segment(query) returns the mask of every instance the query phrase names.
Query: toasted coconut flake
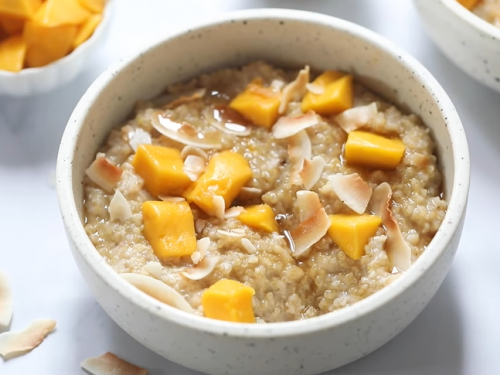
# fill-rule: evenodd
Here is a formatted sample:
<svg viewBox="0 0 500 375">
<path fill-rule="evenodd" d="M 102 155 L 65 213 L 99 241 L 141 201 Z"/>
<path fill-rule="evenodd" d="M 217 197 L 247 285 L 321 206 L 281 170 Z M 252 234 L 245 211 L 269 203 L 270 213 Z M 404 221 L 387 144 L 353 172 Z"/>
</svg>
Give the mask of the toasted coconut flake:
<svg viewBox="0 0 500 375">
<path fill-rule="evenodd" d="M 277 79 L 275 79 L 271 81 L 270 88 L 274 90 L 275 91 L 281 91 L 285 85 L 285 82 L 281 80 Z"/>
<path fill-rule="evenodd" d="M 195 228 L 197 233 L 201 233 L 205 227 L 206 225 L 206 220 L 202 219 L 197 219 L 195 222 Z"/>
<path fill-rule="evenodd" d="M 210 246 L 210 244 L 211 242 L 209 237 L 205 237 L 197 241 L 197 250 L 200 254 L 201 255 L 201 259 L 200 260 L 205 256 Z"/>
<path fill-rule="evenodd" d="M 198 264 L 201 260 L 202 258 L 200 253 L 197 251 L 196 251 L 191 254 L 191 259 L 194 265 Z"/>
<path fill-rule="evenodd" d="M 411 249 L 404 239 L 397 222 L 393 216 L 390 208 L 392 196 L 392 190 L 389 184 L 385 182 L 375 188 L 370 203 L 370 210 L 374 213 L 382 218 L 382 221 L 387 231 L 386 250 L 390 261 L 401 271 L 406 271 L 411 265 Z"/>
<path fill-rule="evenodd" d="M 222 220 L 224 219 L 225 207 L 225 201 L 223 197 L 222 196 L 214 195 L 213 198 L 214 212 L 214 216 Z"/>
<path fill-rule="evenodd" d="M 312 246 L 322 238 L 327 232 L 330 226 L 330 220 L 323 207 L 306 220 L 300 223 L 300 225 L 290 233 L 295 249 L 292 255 L 297 258 L 305 254 L 309 249 Z"/>
<path fill-rule="evenodd" d="M 164 106 L 163 108 L 168 109 L 173 109 L 183 104 L 185 104 L 195 100 L 202 99 L 205 95 L 206 91 L 207 90 L 203 88 L 195 91 L 191 94 L 181 96 L 173 101 Z"/>
<path fill-rule="evenodd" d="M 362 215 L 364 213 L 372 195 L 372 188 L 356 173 L 353 174 L 345 175 L 339 174 L 333 175 L 328 177 L 330 185 L 335 193 L 342 202 L 355 212 Z"/>
<path fill-rule="evenodd" d="M 93 163 L 89 167 L 86 171 L 87 176 L 96 184 L 103 189 L 108 192 L 112 192 L 116 185 L 120 179 L 123 172 L 122 169 L 114 165 L 104 157 L 102 153 L 99 153 Z"/>
<path fill-rule="evenodd" d="M 98 357 L 85 359 L 81 364 L 82 369 L 88 372 L 92 375 L 147 375 L 148 371 L 144 369 L 129 363 L 109 352 L 108 352 Z"/>
<path fill-rule="evenodd" d="M 282 114 L 286 112 L 287 107 L 290 102 L 294 101 L 298 101 L 302 99 L 306 92 L 306 85 L 308 84 L 310 76 L 310 69 L 308 65 L 304 69 L 300 70 L 295 80 L 289 83 L 282 91 L 281 100 L 279 108 L 279 113 Z"/>
<path fill-rule="evenodd" d="M 416 167 L 421 169 L 426 168 L 429 164 L 430 160 L 429 156 L 421 154 L 422 153 L 415 152 L 409 157 L 410 161 L 410 164 Z"/>
<path fill-rule="evenodd" d="M 294 135 L 303 130 L 315 125 L 319 122 L 318 116 L 312 111 L 306 112 L 308 113 L 297 116 L 286 116 L 280 117 L 272 129 L 273 138 L 280 139 L 288 138 Z"/>
<path fill-rule="evenodd" d="M 0 355 L 6 360 L 21 355 L 25 354 L 40 345 L 44 338 L 56 327 L 56 321 L 48 319 L 39 319 L 34 321 L 22 331 L 14 332 L 5 332 L 0 335 Z"/>
<path fill-rule="evenodd" d="M 232 231 L 221 230 L 217 230 L 218 233 L 224 236 L 233 237 L 235 237 L 236 238 L 245 236 L 245 233 L 240 233 Z"/>
<path fill-rule="evenodd" d="M 146 263 L 145 267 L 146 271 L 156 278 L 159 279 L 161 279 L 163 270 L 163 267 L 160 262 L 153 261 L 149 261 L 151 262 Z"/>
<path fill-rule="evenodd" d="M 236 112 L 230 112 L 234 110 L 228 109 L 221 109 L 219 110 L 215 109 L 207 108 L 203 110 L 203 116 L 210 125 L 223 132 L 229 134 L 239 136 L 247 136 L 251 134 L 251 127 L 246 125 L 247 121 L 242 117 L 242 121 L 238 122 L 234 122 L 230 120 L 224 116 L 228 111 L 235 116 L 241 116 Z"/>
<path fill-rule="evenodd" d="M 199 177 L 205 170 L 206 166 L 206 160 L 198 156 L 190 155 L 185 159 L 183 169 L 185 173 L 191 181 L 196 181 Z"/>
<path fill-rule="evenodd" d="M 324 87 L 316 84 L 311 83 L 307 83 L 306 86 L 307 91 L 311 92 L 312 94 L 319 95 L 323 94 L 325 90 Z"/>
<path fill-rule="evenodd" d="M 323 158 L 319 156 L 315 156 L 312 160 L 304 159 L 303 167 L 299 174 L 305 189 L 309 190 L 318 182 L 321 177 L 324 168 L 325 162 Z"/>
<path fill-rule="evenodd" d="M 181 275 L 191 280 L 200 280 L 211 274 L 215 268 L 219 260 L 219 256 L 205 256 L 194 268 L 189 268 L 185 271 L 181 272 Z"/>
<path fill-rule="evenodd" d="M 159 301 L 183 311 L 193 313 L 193 309 L 180 293 L 163 282 L 151 277 L 139 274 L 131 273 L 121 273 L 120 276 L 138 289 Z"/>
<path fill-rule="evenodd" d="M 378 112 L 377 108 L 377 104 L 374 102 L 368 105 L 355 107 L 344 111 L 340 114 L 335 117 L 335 120 L 340 127 L 346 132 L 349 133 L 368 124 L 370 122 L 371 122 Z"/>
<path fill-rule="evenodd" d="M 6 275 L 0 271 L 0 331 L 7 329 L 10 325 L 13 313 L 13 301 L 10 286 Z"/>
<path fill-rule="evenodd" d="M 182 149 L 181 154 L 181 158 L 184 160 L 190 155 L 198 156 L 202 158 L 207 162 L 209 158 L 206 152 L 199 148 L 194 146 L 187 145 Z"/>
<path fill-rule="evenodd" d="M 138 147 L 143 144 L 150 144 L 152 143 L 152 139 L 150 133 L 149 133 L 144 130 L 140 128 L 139 128 L 134 131 L 130 137 L 129 142 L 129 144 L 134 151 L 136 152 Z"/>
<path fill-rule="evenodd" d="M 108 211 L 110 215 L 110 221 L 119 220 L 120 222 L 124 222 L 132 217 L 132 211 L 130 205 L 128 201 L 121 192 L 117 189 L 108 207 Z"/>
<path fill-rule="evenodd" d="M 305 190 L 297 191 L 297 200 L 296 200 L 299 210 L 300 214 L 300 222 L 304 222 L 311 217 L 318 211 L 323 207 L 320 201 L 319 197 L 317 193 Z"/>
<path fill-rule="evenodd" d="M 204 149 L 220 149 L 222 145 L 220 139 L 220 132 L 211 132 L 199 133 L 194 127 L 189 124 L 176 122 L 165 116 L 160 112 L 152 109 L 145 110 L 144 116 L 159 133 L 177 142 L 187 145 L 195 146 Z"/>
<path fill-rule="evenodd" d="M 250 240 L 246 238 L 242 238 L 241 241 L 242 245 L 249 254 L 254 254 L 257 250 L 255 246 Z"/>
<path fill-rule="evenodd" d="M 246 234 L 246 231 L 242 228 L 236 228 L 232 230 L 234 233 L 245 234 Z"/>
<path fill-rule="evenodd" d="M 165 202 L 177 203 L 185 201 L 185 198 L 181 197 L 177 197 L 160 195 L 161 196 L 158 196 L 159 199 Z"/>
<path fill-rule="evenodd" d="M 224 218 L 226 219 L 231 218 L 235 218 L 242 214 L 245 210 L 244 207 L 238 206 L 234 206 L 225 211 Z"/>
<path fill-rule="evenodd" d="M 311 144 L 310 139 L 306 131 L 302 130 L 289 138 L 288 151 L 289 159 L 293 162 L 297 160 L 304 159 L 311 159 Z"/>
</svg>

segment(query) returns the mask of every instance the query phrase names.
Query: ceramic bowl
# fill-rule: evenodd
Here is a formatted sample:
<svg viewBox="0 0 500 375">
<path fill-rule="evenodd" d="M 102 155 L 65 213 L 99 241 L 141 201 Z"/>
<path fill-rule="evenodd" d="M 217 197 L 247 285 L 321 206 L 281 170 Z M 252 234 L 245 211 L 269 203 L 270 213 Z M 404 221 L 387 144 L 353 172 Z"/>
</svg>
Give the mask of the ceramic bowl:
<svg viewBox="0 0 500 375">
<path fill-rule="evenodd" d="M 105 41 L 111 18 L 113 5 L 113 1 L 109 0 L 103 13 L 103 18 L 91 37 L 68 55 L 46 66 L 35 68 L 27 68 L 15 73 L 0 70 L 0 95 L 6 95 L 14 97 L 22 97 L 39 94 L 47 93 L 61 86 L 70 82 L 83 72 L 85 68 L 98 52 Z"/>
<path fill-rule="evenodd" d="M 455 0 L 414 0 L 425 28 L 435 43 L 454 64 L 479 82 L 500 93 L 500 29 L 487 22 L 462 6 Z"/>
<path fill-rule="evenodd" d="M 446 275 L 458 246 L 463 224 L 469 185 L 469 159 L 466 138 L 459 118 L 448 96 L 426 69 L 410 56 L 373 32 L 343 20 L 308 12 L 267 9 L 230 13 L 171 36 L 134 57 L 111 68 L 95 81 L 80 101 L 70 119 L 62 140 L 57 164 L 57 186 L 59 202 L 71 249 L 79 269 L 102 307 L 118 325 L 145 346 L 168 359 L 190 368 L 210 374 L 266 375 L 287 374 L 315 374 L 344 365 L 373 351 L 398 334 L 422 311 L 437 290 Z M 157 96 L 167 84 L 184 80 L 215 68 L 238 65 L 261 58 L 278 65 L 300 67 L 309 64 L 317 70 L 338 69 L 350 71 L 376 91 L 420 116 L 432 130 L 444 175 L 444 188 L 449 207 L 442 225 L 426 251 L 403 276 L 379 292 L 354 305 L 333 313 L 302 321 L 266 324 L 237 324 L 193 316 L 160 303 L 128 284 L 116 274 L 98 253 L 83 229 L 83 176 L 110 130 L 127 119 L 136 100 Z"/>
</svg>

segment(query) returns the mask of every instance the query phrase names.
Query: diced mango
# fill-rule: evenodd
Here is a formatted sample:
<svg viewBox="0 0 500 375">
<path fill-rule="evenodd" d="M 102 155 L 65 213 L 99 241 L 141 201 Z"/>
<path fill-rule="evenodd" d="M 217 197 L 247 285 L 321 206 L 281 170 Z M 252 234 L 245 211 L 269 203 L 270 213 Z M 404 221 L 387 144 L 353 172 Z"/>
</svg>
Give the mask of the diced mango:
<svg viewBox="0 0 500 375">
<path fill-rule="evenodd" d="M 67 25 L 80 25 L 86 22 L 91 15 L 91 12 L 82 6 L 80 4 L 78 0 L 47 0 L 37 12 L 35 16 L 35 21 L 40 25 L 47 27 L 55 27 Z"/>
<path fill-rule="evenodd" d="M 245 207 L 245 211 L 238 216 L 238 219 L 244 224 L 250 227 L 263 230 L 267 232 L 279 232 L 279 227 L 275 219 L 275 214 L 273 210 L 269 205 L 265 204 L 256 205 Z"/>
<path fill-rule="evenodd" d="M 371 215 L 344 215 L 338 214 L 329 216 L 331 224 L 328 233 L 334 242 L 338 245 L 341 250 L 351 258 L 355 260 L 360 259 L 365 252 L 365 247 L 368 243 L 371 237 L 375 235 L 382 221 L 379 216 Z"/>
<path fill-rule="evenodd" d="M 87 21 L 79 30 L 75 39 L 73 43 L 73 48 L 76 48 L 90 38 L 93 33 L 101 21 L 103 16 L 99 14 L 93 14 Z"/>
<path fill-rule="evenodd" d="M 249 164 L 243 156 L 237 153 L 229 151 L 223 151 L 213 156 L 210 160 L 206 170 L 203 175 L 186 190 L 183 195 L 190 203 L 194 202 L 199 207 L 209 215 L 215 215 L 215 209 L 213 200 L 214 196 L 223 196 L 225 203 L 225 207 L 230 207 L 232 202 L 239 194 L 241 189 L 252 177 L 252 173 Z"/>
<path fill-rule="evenodd" d="M 337 114 L 351 108 L 353 104 L 353 99 L 352 76 L 335 71 L 326 71 L 315 79 L 312 83 L 318 86 L 323 87 L 324 91 L 322 94 L 314 94 L 311 92 L 307 92 L 302 101 L 301 106 L 302 111 L 305 113 L 310 110 L 312 110 L 321 115 L 326 116 Z"/>
<path fill-rule="evenodd" d="M 23 64 L 26 51 L 26 44 L 23 39 L 20 35 L 16 35 L 10 37 L 6 39 L 0 43 L 0 70 L 3 70 L 13 72 L 18 72 L 23 69 Z"/>
<path fill-rule="evenodd" d="M 105 0 L 79 0 L 79 1 L 82 6 L 95 13 L 102 13 L 104 9 L 105 5 Z"/>
<path fill-rule="evenodd" d="M 252 304 L 252 298 L 255 293 L 254 289 L 236 281 L 227 279 L 222 279 L 217 282 L 204 291 L 202 295 L 202 304 L 204 311 L 205 317 L 219 320 L 242 323 L 255 323 L 255 319 Z"/>
<path fill-rule="evenodd" d="M 479 0 L 457 0 L 460 4 L 469 10 L 470 10 L 477 4 Z"/>
<path fill-rule="evenodd" d="M 32 19 L 42 3 L 42 0 L 0 0 L 0 15 L 4 15 L 24 19 Z"/>
<path fill-rule="evenodd" d="M 405 150 L 405 144 L 399 139 L 392 139 L 371 133 L 362 131 L 354 131 L 349 133 L 347 141 L 345 145 L 344 156 L 347 163 L 354 164 L 377 169 L 393 169 L 397 167 L 400 162 Z"/>
<path fill-rule="evenodd" d="M 132 162 L 136 172 L 143 178 L 146 189 L 154 196 L 167 195 L 172 196 L 181 194 L 192 182 L 183 170 L 184 165 L 179 150 L 172 148 L 146 144 L 139 146 Z"/>
<path fill-rule="evenodd" d="M 144 225 L 143 234 L 153 249 L 156 256 L 161 258 L 168 257 L 173 257 L 188 256 L 196 251 L 197 244 L 194 226 L 194 218 L 190 207 L 188 203 L 184 201 L 180 202 L 146 201 L 142 206 L 143 219 Z"/>
<path fill-rule="evenodd" d="M 243 92 L 238 95 L 230 102 L 229 107 L 236 111 L 256 125 L 268 128 L 272 127 L 278 119 L 279 114 L 278 112 L 281 99 L 280 93 L 270 88 L 263 87 L 260 78 L 251 82 Z"/>
<path fill-rule="evenodd" d="M 21 34 L 23 29 L 24 24 L 24 20 L 19 18 L 6 16 L 0 16 L 0 26 L 8 35 Z"/>
</svg>

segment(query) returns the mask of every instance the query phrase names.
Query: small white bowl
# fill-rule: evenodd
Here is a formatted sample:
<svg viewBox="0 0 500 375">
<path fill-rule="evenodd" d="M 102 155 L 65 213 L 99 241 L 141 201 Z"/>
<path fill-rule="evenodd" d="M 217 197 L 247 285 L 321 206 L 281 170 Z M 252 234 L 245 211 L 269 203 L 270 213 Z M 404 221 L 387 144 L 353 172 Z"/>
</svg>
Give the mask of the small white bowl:
<svg viewBox="0 0 500 375">
<path fill-rule="evenodd" d="M 414 0 L 426 30 L 437 45 L 442 51 L 454 64 L 479 82 L 500 93 L 500 29 L 477 16 L 454 0 Z"/>
<path fill-rule="evenodd" d="M 190 368 L 210 374 L 267 375 L 290 374 L 316 374 L 344 365 L 377 349 L 402 331 L 424 308 L 438 289 L 448 270 L 458 246 L 465 214 L 470 177 L 468 148 L 464 131 L 453 104 L 438 83 L 424 67 L 409 55 L 375 33 L 349 22 L 323 15 L 300 11 L 263 9 L 229 13 L 167 38 L 131 59 L 114 66 L 100 76 L 84 95 L 71 116 L 60 146 L 57 168 L 57 188 L 60 207 L 70 246 L 79 269 L 102 307 L 118 325 L 145 346 L 168 359 Z M 192 315 L 163 304 L 138 290 L 117 275 L 96 250 L 83 228 L 83 175 L 111 129 L 126 120 L 136 101 L 157 96 L 167 84 L 181 81 L 216 68 L 238 65 L 261 58 L 279 65 L 301 67 L 307 64 L 318 70 L 340 69 L 354 72 L 358 78 L 393 102 L 398 103 L 422 118 L 432 131 L 444 176 L 444 189 L 449 205 L 443 224 L 426 250 L 405 274 L 387 287 L 362 301 L 341 310 L 318 317 L 300 321 L 263 324 L 240 324 L 220 321 Z"/>
<path fill-rule="evenodd" d="M 0 70 L 0 95 L 6 95 L 16 97 L 21 97 L 49 92 L 75 79 L 84 69 L 88 63 L 98 52 L 105 40 L 109 26 L 113 5 L 113 1 L 109 0 L 103 13 L 103 18 L 91 37 L 68 55 L 46 66 L 35 68 L 27 68 L 15 73 Z"/>
</svg>

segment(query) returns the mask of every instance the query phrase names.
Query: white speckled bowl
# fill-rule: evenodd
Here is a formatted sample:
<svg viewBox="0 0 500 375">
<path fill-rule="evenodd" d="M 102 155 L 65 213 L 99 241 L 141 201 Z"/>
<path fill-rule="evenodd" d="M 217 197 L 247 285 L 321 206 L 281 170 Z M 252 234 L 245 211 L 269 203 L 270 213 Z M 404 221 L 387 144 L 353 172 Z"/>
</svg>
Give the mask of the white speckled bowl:
<svg viewBox="0 0 500 375">
<path fill-rule="evenodd" d="M 469 158 L 466 138 L 458 116 L 449 98 L 429 72 L 410 56 L 376 34 L 352 23 L 319 14 L 285 10 L 248 10 L 223 16 L 167 38 L 134 58 L 111 68 L 95 81 L 78 104 L 69 122 L 62 141 L 57 165 L 57 186 L 59 201 L 70 244 L 79 269 L 104 310 L 127 332 L 148 348 L 177 363 L 206 373 L 239 375 L 314 374 L 338 367 L 355 360 L 375 350 L 402 331 L 425 307 L 444 279 L 458 246 L 464 218 L 469 184 Z M 109 131 L 126 119 L 137 100 L 155 96 L 169 83 L 186 79 L 202 72 L 229 65 L 237 65 L 256 59 L 264 59 L 279 64 L 299 67 L 309 64 L 318 70 L 337 69 L 352 71 L 374 89 L 419 115 L 432 129 L 445 178 L 444 190 L 450 207 L 443 224 L 426 251 L 403 277 L 381 291 L 352 306 L 331 314 L 303 321 L 268 324 L 235 324 L 190 315 L 158 302 L 127 283 L 116 274 L 100 256 L 85 233 L 82 225 L 83 175 Z"/>
<path fill-rule="evenodd" d="M 15 73 L 0 70 L 0 95 L 6 95 L 16 97 L 22 97 L 33 95 L 46 93 L 72 81 L 83 71 L 88 63 L 99 50 L 105 41 L 112 14 L 112 9 L 114 5 L 112 0 L 109 0 L 103 13 L 103 19 L 90 38 L 68 55 L 46 66 L 37 68 L 26 68 L 19 72 Z"/>
<path fill-rule="evenodd" d="M 456 65 L 479 82 L 500 93 L 500 29 L 477 16 L 462 6 L 455 0 L 414 0 L 424 25 L 430 36 L 446 56 Z"/>
</svg>

